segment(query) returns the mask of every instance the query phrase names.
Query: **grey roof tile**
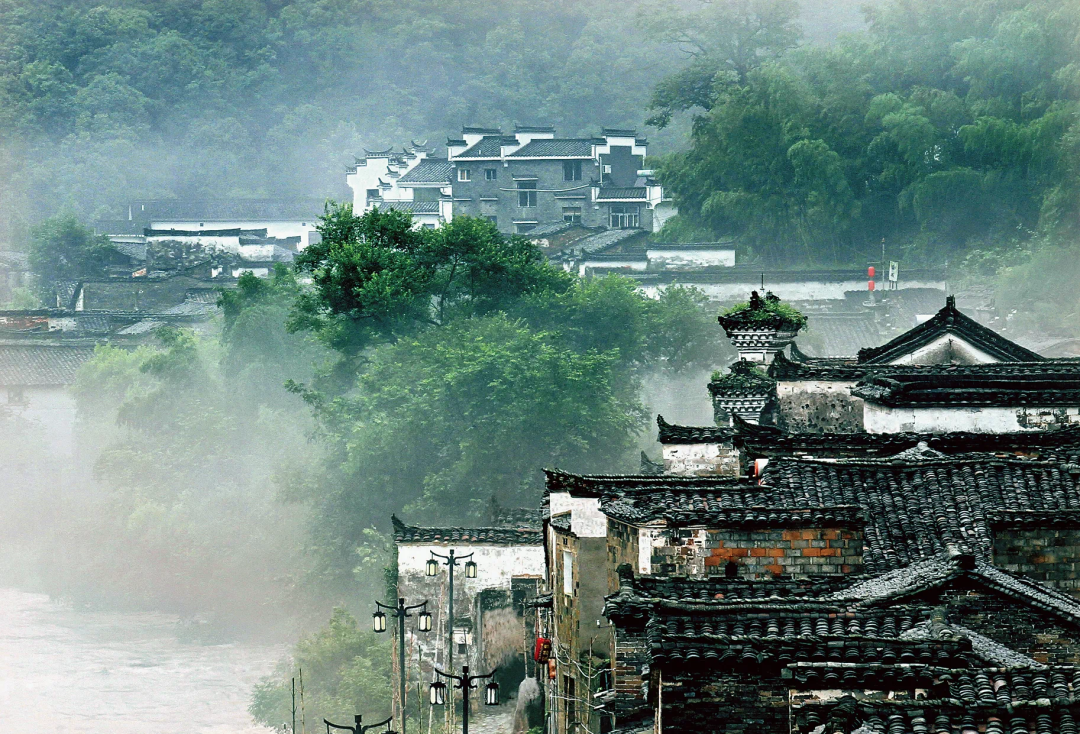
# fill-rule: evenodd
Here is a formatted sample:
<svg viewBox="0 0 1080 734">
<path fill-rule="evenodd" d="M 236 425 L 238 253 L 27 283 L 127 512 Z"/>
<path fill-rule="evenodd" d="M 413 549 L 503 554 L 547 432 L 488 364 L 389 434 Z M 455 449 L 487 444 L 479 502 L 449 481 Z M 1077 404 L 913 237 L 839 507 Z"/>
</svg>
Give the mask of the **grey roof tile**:
<svg viewBox="0 0 1080 734">
<path fill-rule="evenodd" d="M 94 356 L 94 347 L 83 345 L 78 346 L 34 344 L 21 345 L 7 344 L 0 344 L 0 385 L 9 386 L 61 386 L 73 384 L 79 367 Z"/>
<path fill-rule="evenodd" d="M 592 156 L 592 139 L 534 139 L 507 157 L 514 158 L 546 157 L 553 158 L 587 158 Z"/>
<path fill-rule="evenodd" d="M 398 185 L 409 184 L 446 184 L 450 183 L 453 166 L 447 159 L 437 158 L 425 158 L 398 180 Z"/>
</svg>

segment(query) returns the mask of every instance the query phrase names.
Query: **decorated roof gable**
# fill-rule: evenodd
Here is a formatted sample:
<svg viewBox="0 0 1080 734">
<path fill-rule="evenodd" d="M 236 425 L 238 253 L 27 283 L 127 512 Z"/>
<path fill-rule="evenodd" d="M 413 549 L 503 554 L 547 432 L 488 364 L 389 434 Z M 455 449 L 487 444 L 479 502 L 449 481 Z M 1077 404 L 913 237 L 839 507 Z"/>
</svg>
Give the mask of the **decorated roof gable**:
<svg viewBox="0 0 1080 734">
<path fill-rule="evenodd" d="M 857 358 L 860 364 L 966 364 L 1007 361 L 1020 362 L 1043 361 L 1043 357 L 1011 341 L 967 316 L 955 307 L 955 296 L 948 296 L 945 307 L 930 319 L 881 346 L 861 349 Z"/>
</svg>

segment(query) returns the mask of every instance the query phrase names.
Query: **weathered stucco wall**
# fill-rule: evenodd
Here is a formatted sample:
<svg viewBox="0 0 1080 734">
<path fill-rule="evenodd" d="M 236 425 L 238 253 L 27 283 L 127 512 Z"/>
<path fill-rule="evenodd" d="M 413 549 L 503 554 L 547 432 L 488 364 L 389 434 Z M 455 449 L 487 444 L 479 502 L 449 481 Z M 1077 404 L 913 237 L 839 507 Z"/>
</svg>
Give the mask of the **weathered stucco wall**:
<svg viewBox="0 0 1080 734">
<path fill-rule="evenodd" d="M 739 476 L 740 460 L 739 453 L 730 442 L 711 444 L 700 443 L 694 444 L 665 444 L 663 448 L 664 472 L 670 474 L 688 476 Z"/>
<path fill-rule="evenodd" d="M 455 630 L 476 629 L 479 623 L 477 610 L 478 594 L 487 589 L 501 589 L 510 594 L 514 577 L 542 579 L 545 573 L 543 545 L 476 545 L 454 544 L 455 555 L 464 555 L 471 552 L 477 565 L 477 579 L 466 579 L 463 565 L 458 565 L 454 580 Z M 447 646 L 448 580 L 447 567 L 440 564 L 440 573 L 434 577 L 426 577 L 425 566 L 432 550 L 445 556 L 450 545 L 442 544 L 398 544 L 398 593 L 411 605 L 427 600 L 433 617 L 433 632 L 417 633 L 412 622 L 406 628 L 420 646 L 426 660 L 437 654 L 444 660 Z M 467 649 L 468 658 L 455 648 L 456 665 L 468 662 L 478 663 L 474 656 L 483 648 L 483 640 L 475 639 Z M 396 600 L 382 600 L 390 604 Z"/>
<path fill-rule="evenodd" d="M 918 348 L 911 352 L 892 361 L 891 364 L 904 365 L 970 364 L 984 364 L 1001 361 L 953 334 L 943 334 L 930 343 Z"/>
<path fill-rule="evenodd" d="M 1073 423 L 1080 423 L 1080 407 L 995 407 L 991 406 L 967 408 L 957 407 L 891 407 L 865 402 L 863 414 L 863 423 L 867 432 L 874 433 L 967 431 L 985 433 L 998 433 L 1052 429 Z"/>
<path fill-rule="evenodd" d="M 1047 583 L 1069 593 L 1076 595 L 1080 592 L 1080 534 L 1080 528 L 1018 528 L 994 527 L 993 561 L 995 565 Z"/>
<path fill-rule="evenodd" d="M 650 266 L 669 269 L 715 267 L 733 267 L 735 263 L 735 249 L 715 248 L 717 249 L 696 248 L 679 249 L 678 248 L 647 248 L 647 258 Z"/>
<path fill-rule="evenodd" d="M 790 432 L 836 433 L 852 433 L 864 430 L 863 400 L 849 393 L 855 382 L 809 381 L 782 381 L 777 383 L 777 408 L 776 422 L 778 426 Z"/>
<path fill-rule="evenodd" d="M 581 497 L 573 497 L 567 492 L 551 492 L 549 496 L 549 505 L 551 517 L 567 512 L 571 512 L 571 531 L 579 537 L 605 537 L 607 528 L 607 517 L 599 510 L 599 498 Z"/>
</svg>

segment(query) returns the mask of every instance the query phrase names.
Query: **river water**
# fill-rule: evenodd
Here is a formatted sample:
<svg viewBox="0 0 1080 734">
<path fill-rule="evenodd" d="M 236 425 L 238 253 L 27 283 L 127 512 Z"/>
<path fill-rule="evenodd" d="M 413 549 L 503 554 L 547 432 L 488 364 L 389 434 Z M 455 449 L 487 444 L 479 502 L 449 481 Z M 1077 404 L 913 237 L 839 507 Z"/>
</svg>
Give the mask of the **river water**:
<svg viewBox="0 0 1080 734">
<path fill-rule="evenodd" d="M 0 732 L 7 734 L 36 734 L 55 731 L 72 734 L 266 734 L 269 730 L 254 725 L 246 710 L 253 684 L 269 672 L 286 651 L 283 646 L 239 643 L 204 645 L 184 641 L 178 637 L 177 617 L 164 614 L 90 611 L 51 602 L 47 596 L 0 588 Z"/>
</svg>

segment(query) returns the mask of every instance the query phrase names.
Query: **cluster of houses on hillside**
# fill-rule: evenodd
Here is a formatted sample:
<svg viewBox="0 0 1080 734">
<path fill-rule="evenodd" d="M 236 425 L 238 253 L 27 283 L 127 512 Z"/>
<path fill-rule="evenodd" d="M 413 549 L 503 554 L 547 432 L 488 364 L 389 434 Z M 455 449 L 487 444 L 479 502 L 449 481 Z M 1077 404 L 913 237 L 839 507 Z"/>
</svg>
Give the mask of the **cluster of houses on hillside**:
<svg viewBox="0 0 1080 734">
<path fill-rule="evenodd" d="M 457 661 L 485 671 L 494 666 L 537 681 L 546 692 L 543 721 L 521 722 L 554 734 L 709 732 L 732 734 L 1061 734 L 1080 725 L 1080 360 L 1048 359 L 1001 336 L 960 311 L 951 296 L 933 317 L 882 344 L 869 343 L 855 355 L 808 357 L 793 342 L 806 320 L 770 294 L 726 312 L 720 322 L 741 359 L 708 384 L 716 425 L 678 426 L 657 417 L 663 457 L 643 458 L 640 474 L 586 476 L 549 468 L 539 517 L 525 512 L 482 528 L 420 528 L 394 518 L 400 597 L 429 600 L 435 614 L 434 634 L 407 633 L 417 644 L 408 675 L 428 683 L 453 641 Z M 434 579 L 424 573 L 427 560 L 450 551 L 474 555 L 482 572 L 459 587 L 453 628 L 448 630 L 446 574 Z"/>
</svg>

